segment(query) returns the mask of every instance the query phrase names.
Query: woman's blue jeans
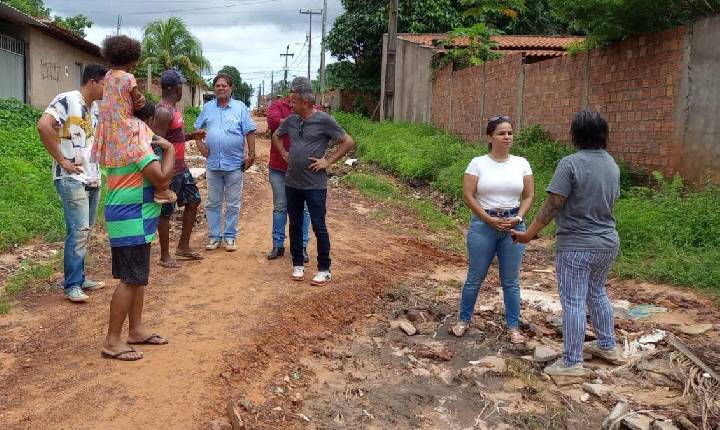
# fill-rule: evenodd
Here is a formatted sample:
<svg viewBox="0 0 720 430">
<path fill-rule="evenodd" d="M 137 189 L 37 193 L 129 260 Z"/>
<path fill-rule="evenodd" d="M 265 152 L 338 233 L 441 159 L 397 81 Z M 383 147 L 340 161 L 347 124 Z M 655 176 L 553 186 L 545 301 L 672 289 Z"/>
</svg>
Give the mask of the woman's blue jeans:
<svg viewBox="0 0 720 430">
<path fill-rule="evenodd" d="M 467 235 L 468 261 L 468 272 L 466 281 L 462 291 L 460 310 L 460 321 L 471 321 L 479 290 L 486 276 L 493 259 L 497 254 L 499 265 L 499 270 L 505 308 L 505 316 L 507 327 L 511 329 L 518 327 L 520 310 L 520 290 L 519 273 L 525 246 L 521 244 L 514 244 L 509 232 L 500 232 L 473 215 Z M 525 232 L 525 223 L 521 223 L 514 229 Z"/>
</svg>

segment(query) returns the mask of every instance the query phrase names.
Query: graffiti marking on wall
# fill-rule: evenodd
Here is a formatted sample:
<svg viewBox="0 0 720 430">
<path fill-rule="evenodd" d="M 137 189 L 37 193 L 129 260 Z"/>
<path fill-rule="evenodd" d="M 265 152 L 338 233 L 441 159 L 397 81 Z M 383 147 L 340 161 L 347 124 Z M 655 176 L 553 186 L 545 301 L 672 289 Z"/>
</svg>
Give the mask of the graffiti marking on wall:
<svg viewBox="0 0 720 430">
<path fill-rule="evenodd" d="M 41 76 L 43 80 L 49 80 L 60 81 L 60 65 L 56 63 L 48 61 L 48 63 L 41 59 L 40 63 L 41 67 Z"/>
</svg>

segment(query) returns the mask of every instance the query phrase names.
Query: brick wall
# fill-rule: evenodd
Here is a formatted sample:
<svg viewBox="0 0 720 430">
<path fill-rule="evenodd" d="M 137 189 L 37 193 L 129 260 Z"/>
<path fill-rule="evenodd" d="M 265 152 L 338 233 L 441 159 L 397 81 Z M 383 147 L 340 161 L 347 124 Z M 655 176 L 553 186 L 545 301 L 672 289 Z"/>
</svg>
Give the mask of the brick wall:
<svg viewBox="0 0 720 430">
<path fill-rule="evenodd" d="M 574 113 L 585 107 L 601 111 L 608 119 L 611 135 L 608 149 L 615 156 L 637 166 L 670 174 L 678 170 L 678 156 L 673 149 L 676 139 L 675 113 L 679 102 L 678 93 L 683 66 L 683 49 L 686 30 L 682 27 L 674 30 L 632 38 L 607 48 L 596 49 L 573 57 L 568 56 L 524 65 L 517 54 L 465 70 L 452 71 L 450 66 L 437 72 L 433 87 L 433 124 L 457 134 L 469 141 L 478 141 L 482 136 L 484 124 L 493 115 L 511 115 L 522 126 L 541 124 L 557 140 L 568 141 L 570 122 Z"/>
<path fill-rule="evenodd" d="M 440 128 L 450 131 L 450 120 L 451 98 L 450 85 L 453 76 L 452 65 L 448 65 L 443 68 L 436 71 L 433 83 L 432 96 L 432 105 L 431 120 L 433 124 Z"/>
</svg>

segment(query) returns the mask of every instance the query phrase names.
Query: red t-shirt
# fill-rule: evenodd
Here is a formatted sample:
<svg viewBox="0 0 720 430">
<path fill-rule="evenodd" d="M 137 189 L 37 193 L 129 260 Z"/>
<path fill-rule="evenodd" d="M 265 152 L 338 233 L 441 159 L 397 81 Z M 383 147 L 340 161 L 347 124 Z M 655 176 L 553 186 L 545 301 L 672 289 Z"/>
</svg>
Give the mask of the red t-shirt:
<svg viewBox="0 0 720 430">
<path fill-rule="evenodd" d="M 274 133 L 280 125 L 280 121 L 292 114 L 291 98 L 289 96 L 284 98 L 276 100 L 270 104 L 267 114 L 267 123 L 271 133 Z M 284 172 L 287 170 L 288 166 L 278 150 L 271 143 L 271 148 L 269 166 L 272 169 Z M 282 136 L 284 149 L 289 152 L 290 144 L 289 134 Z M 315 105 L 316 110 L 325 111 L 321 106 Z"/>
<path fill-rule="evenodd" d="M 173 144 L 175 151 L 175 173 L 183 173 L 185 169 L 185 145 L 186 147 L 185 137 L 184 122 L 182 114 L 177 110 L 175 106 L 162 100 L 157 104 L 170 110 L 172 114 L 172 118 L 165 137 L 169 142 Z"/>
</svg>

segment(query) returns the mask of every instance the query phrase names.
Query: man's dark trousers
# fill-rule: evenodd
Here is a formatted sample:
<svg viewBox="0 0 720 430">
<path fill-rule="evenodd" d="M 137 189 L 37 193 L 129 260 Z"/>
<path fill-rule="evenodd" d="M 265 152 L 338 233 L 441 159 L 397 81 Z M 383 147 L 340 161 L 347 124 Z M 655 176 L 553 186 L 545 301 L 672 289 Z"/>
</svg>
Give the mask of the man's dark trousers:
<svg viewBox="0 0 720 430">
<path fill-rule="evenodd" d="M 289 227 L 290 249 L 294 266 L 303 266 L 303 250 L 302 229 L 304 205 L 307 204 L 312 226 L 317 240 L 318 271 L 329 271 L 331 266 L 330 251 L 330 239 L 325 220 L 326 214 L 326 205 L 327 189 L 299 189 L 286 186 L 287 209 L 289 220 Z"/>
</svg>

